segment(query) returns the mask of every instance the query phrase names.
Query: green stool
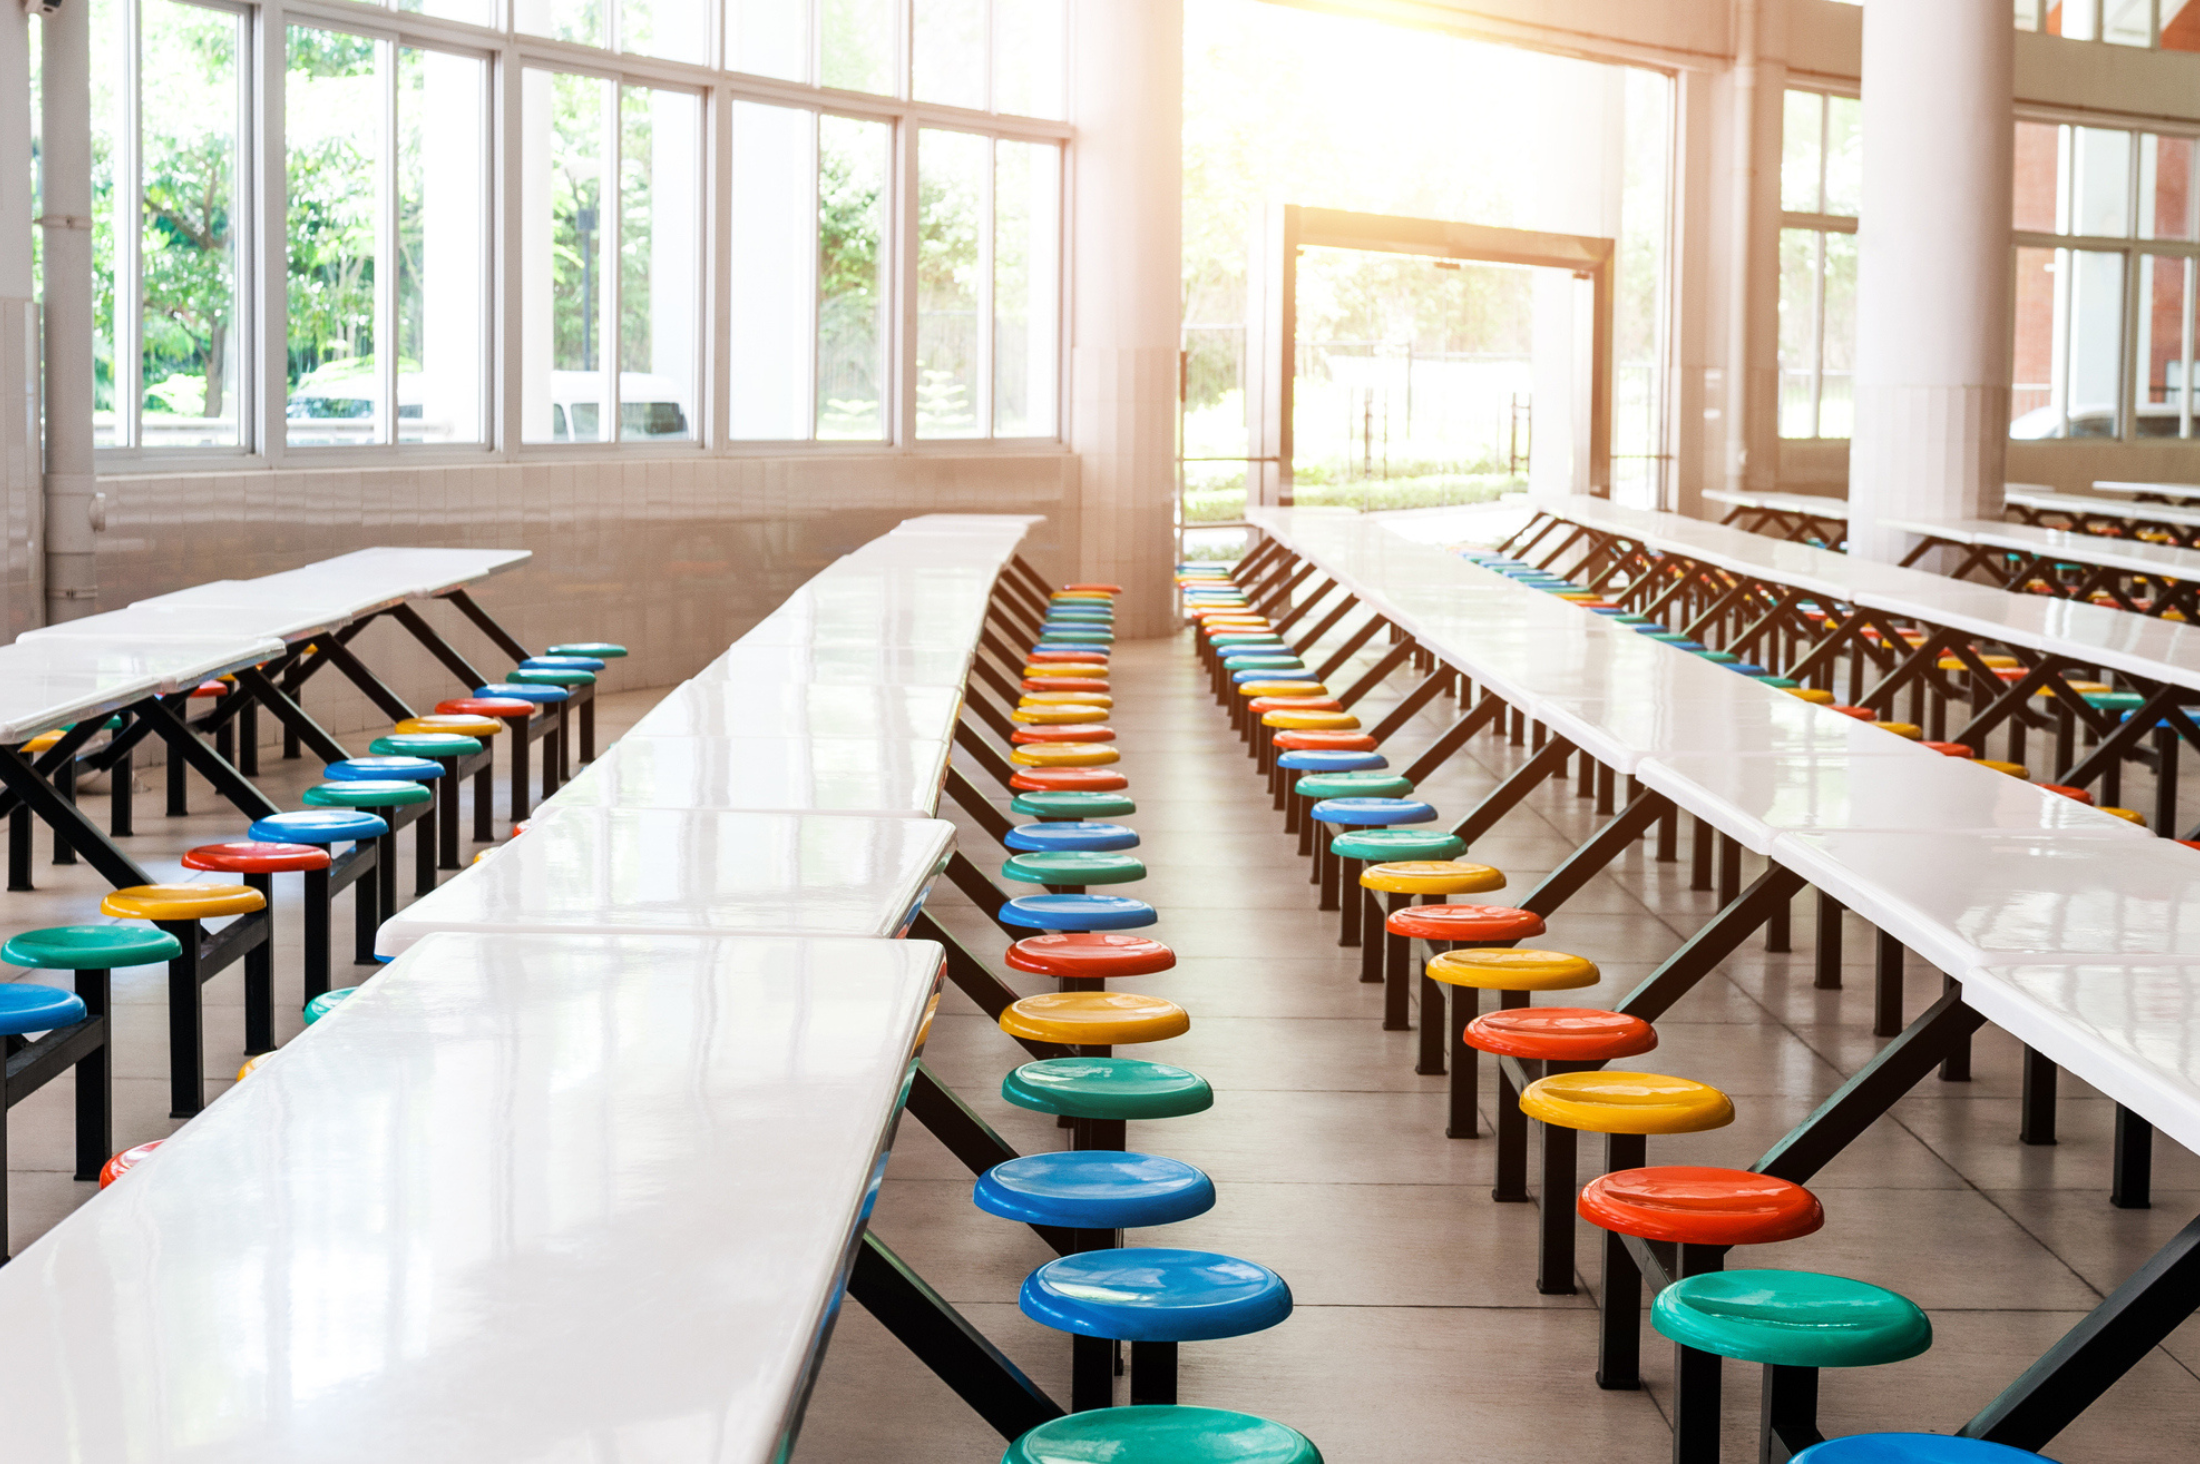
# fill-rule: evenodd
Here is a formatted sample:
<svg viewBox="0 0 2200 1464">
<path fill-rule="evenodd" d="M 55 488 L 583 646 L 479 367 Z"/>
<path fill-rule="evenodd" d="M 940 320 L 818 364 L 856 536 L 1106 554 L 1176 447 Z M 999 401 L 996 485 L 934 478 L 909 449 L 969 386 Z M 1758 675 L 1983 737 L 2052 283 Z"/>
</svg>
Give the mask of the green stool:
<svg viewBox="0 0 2200 1464">
<path fill-rule="evenodd" d="M 1146 868 L 1141 860 L 1126 854 L 1110 852 L 1067 851 L 1061 852 L 1025 852 L 1014 854 L 1002 866 L 1003 877 L 1014 882 L 1039 884 L 1056 893 L 1082 893 L 1087 886 L 1133 882 L 1145 878 Z"/>
<path fill-rule="evenodd" d="M 386 920 L 396 911 L 397 834 L 401 828 L 432 812 L 433 792 L 426 784 L 395 780 L 362 780 L 324 783 L 306 790 L 301 799 L 308 807 L 371 810 L 386 820 L 387 830 L 377 838 L 376 874 L 380 916 Z M 400 813 L 403 809 L 416 810 L 408 817 Z"/>
<path fill-rule="evenodd" d="M 337 1007 L 357 993 L 361 988 L 354 986 L 333 989 L 316 996 L 306 1003 L 303 1009 L 304 1024 L 309 1027 L 330 1014 Z"/>
<path fill-rule="evenodd" d="M 1306 774 L 1289 785 L 1292 796 L 1304 801 L 1290 812 L 1286 823 L 1300 834 L 1298 852 L 1301 857 L 1316 858 L 1318 847 L 1314 842 L 1320 827 L 1307 813 L 1313 804 L 1330 798 L 1347 797 L 1410 797 L 1414 788 L 1413 783 L 1399 774 L 1385 770 L 1376 769 L 1363 771 Z M 1319 858 L 1310 876 L 1310 883 L 1320 883 Z"/>
<path fill-rule="evenodd" d="M 1009 807 L 1014 812 L 1049 822 L 1064 821 L 1105 820 L 1136 813 L 1136 803 L 1124 793 L 1068 790 L 1026 792 L 1015 794 Z"/>
<path fill-rule="evenodd" d="M 1823 1273 L 1764 1269 L 1707 1272 L 1679 1279 L 1658 1293 L 1652 1307 L 1652 1326 L 1676 1343 L 1674 1464 L 1716 1464 L 1720 1456 L 1720 1359 L 1728 1357 L 1765 1366 L 1760 1458 L 1779 1459 L 1822 1441 L 1816 1422 L 1819 1368 L 1876 1366 L 1918 1356 L 1932 1345 L 1932 1328 L 1924 1312 L 1904 1296 L 1868 1283 Z"/>
<path fill-rule="evenodd" d="M 448 872 L 462 869 L 459 824 L 459 781 L 462 776 L 461 763 L 484 753 L 486 745 L 476 737 L 450 733 L 393 733 L 374 739 L 369 752 L 378 756 L 410 756 L 434 759 L 444 766 L 444 777 L 438 780 L 436 818 L 439 868 Z M 490 765 L 485 759 L 475 774 L 476 802 L 485 804 L 490 796 Z"/>
<path fill-rule="evenodd" d="M 1321 1464 L 1322 1455 L 1309 1440 L 1293 1429 L 1255 1416 L 1215 1409 L 1172 1405 L 1135 1405 L 1100 1408 L 1068 1414 L 1033 1429 L 1013 1441 L 1002 1458 L 1002 1464 L 1227 1464 Z"/>
<path fill-rule="evenodd" d="M 629 654 L 625 646 L 612 643 L 585 642 L 551 645 L 544 654 L 566 656 L 584 656 L 607 660 L 623 658 Z"/>
<path fill-rule="evenodd" d="M 1171 1118 L 1205 1111 L 1213 1106 L 1212 1088 L 1202 1077 L 1176 1066 L 1133 1059 L 1079 1056 L 1029 1062 L 1011 1071 L 1002 1081 L 1002 1098 L 1010 1104 L 1032 1111 L 1052 1114 L 1070 1121 L 1073 1148 L 1124 1150 L 1126 1121 Z"/>
<path fill-rule="evenodd" d="M 1390 827 L 1357 828 L 1336 834 L 1329 840 L 1328 851 L 1337 869 L 1337 894 L 1350 944 L 1362 947 L 1382 944 L 1384 913 L 1381 903 L 1359 883 L 1365 866 L 1392 862 L 1453 860 L 1466 852 L 1466 842 L 1439 827 Z"/>
</svg>

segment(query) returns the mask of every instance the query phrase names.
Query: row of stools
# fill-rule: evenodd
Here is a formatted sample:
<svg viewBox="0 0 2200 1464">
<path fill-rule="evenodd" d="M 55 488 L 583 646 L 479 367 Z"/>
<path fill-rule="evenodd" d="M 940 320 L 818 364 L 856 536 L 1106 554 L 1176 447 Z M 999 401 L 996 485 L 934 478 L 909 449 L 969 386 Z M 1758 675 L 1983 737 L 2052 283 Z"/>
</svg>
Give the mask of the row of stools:
<svg viewBox="0 0 2200 1464">
<path fill-rule="evenodd" d="M 335 900 L 346 888 L 355 891 L 355 963 L 374 966 L 373 940 L 382 915 L 398 907 L 398 830 L 418 825 L 415 896 L 434 889 L 441 869 L 456 869 L 460 774 L 476 766 L 476 839 L 489 837 L 488 743 L 508 730 L 521 742 L 539 706 L 565 699 L 626 648 L 592 643 L 560 647 L 515 669 L 513 679 L 440 704 L 435 714 L 406 719 L 371 744 L 370 755 L 325 765 L 324 781 L 303 793 L 303 808 L 255 818 L 243 840 L 196 846 L 182 855 L 184 869 L 232 879 L 117 888 L 102 899 L 99 912 L 124 924 L 59 926 L 25 932 L 0 945 L 0 960 L 18 967 L 72 972 L 73 992 L 31 983 L 0 983 L 0 1041 L 25 1078 L 11 1074 L 9 1105 L 72 1068 L 76 1075 L 76 1178 L 109 1185 L 161 1145 L 158 1139 L 113 1152 L 109 1034 L 111 972 L 116 968 L 167 964 L 171 1117 L 188 1120 L 205 1106 L 203 984 L 233 965 L 243 964 L 246 1062 L 236 1075 L 241 1082 L 275 1048 L 274 877 L 296 872 L 304 883 L 303 1019 L 311 1027 L 359 988 L 333 986 L 331 941 Z M 0 1242 L 7 1234 L 6 1186 L 0 1182 Z M 5 1123 L 0 1121 L 0 1181 L 5 1177 Z"/>
<path fill-rule="evenodd" d="M 1194 1464 L 1223 1460 L 1263 1464 L 1319 1464 L 1319 1452 L 1301 1433 L 1265 1418 L 1178 1403 L 1178 1347 L 1263 1330 L 1290 1316 L 1290 1289 L 1275 1272 L 1252 1261 L 1198 1250 L 1124 1245 L 1124 1230 L 1176 1223 L 1207 1212 L 1217 1201 L 1208 1175 L 1176 1159 L 1127 1149 L 1127 1124 L 1201 1113 L 1215 1101 L 1208 1082 L 1180 1066 L 1114 1056 L 1115 1046 L 1165 1041 L 1190 1030 L 1190 1015 L 1176 1003 L 1108 985 L 1174 968 L 1171 948 L 1138 932 L 1160 919 L 1150 903 L 1092 888 L 1128 885 L 1145 877 L 1136 830 L 1113 821 L 1136 813 L 1109 725 L 1116 586 L 1075 584 L 1054 593 L 1024 669 L 1012 740 L 1011 810 L 1029 820 L 1006 833 L 1005 880 L 1041 889 L 1006 901 L 997 920 L 1022 935 L 1005 953 L 1009 969 L 1053 980 L 1057 989 L 1013 1001 L 998 1016 L 1005 1033 L 1039 1052 L 1065 1051 L 1020 1065 L 1004 1077 L 1001 1094 L 1013 1106 L 1057 1116 L 1071 1147 L 1012 1159 L 981 1174 L 972 1195 L 982 1212 L 1033 1226 L 1062 1253 L 1027 1276 L 1018 1299 L 1026 1316 L 1071 1336 L 1071 1412 L 1014 1440 L 1005 1464 Z M 1129 1404 L 1114 1405 L 1127 1343 Z"/>
<path fill-rule="evenodd" d="M 1728 1248 L 1798 1239 L 1823 1226 L 1821 1202 L 1801 1185 L 1739 1169 L 1647 1164 L 1647 1138 L 1712 1130 L 1731 1124 L 1735 1108 L 1723 1091 L 1689 1079 L 1604 1066 L 1655 1050 L 1657 1032 L 1643 1019 L 1603 1009 L 1531 1006 L 1534 993 L 1595 987 L 1602 977 L 1592 960 L 1517 944 L 1547 933 L 1532 911 L 1453 901 L 1504 887 L 1500 871 L 1464 860 L 1461 840 L 1430 826 L 1438 815 L 1388 763 L 1379 746 L 1232 578 L 1186 566 L 1178 582 L 1212 686 L 1250 747 L 1288 830 L 1298 832 L 1320 909 L 1339 911 L 1339 944 L 1360 949 L 1360 980 L 1383 984 L 1385 1028 L 1411 1025 L 1414 942 L 1420 942 L 1418 1072 L 1449 1075 L 1449 1137 L 1478 1138 L 1479 1060 L 1497 1062 L 1497 1202 L 1527 1202 L 1531 1128 L 1541 1132 L 1537 1289 L 1546 1295 L 1575 1292 L 1575 1214 L 1605 1232 L 1597 1383 L 1604 1388 L 1639 1388 L 1640 1310 L 1646 1276 L 1656 1288 L 1651 1324 L 1675 1344 L 1674 1451 L 1675 1464 L 1717 1464 L 1723 1359 L 1763 1365 L 1762 1459 L 1802 1456 L 1820 1464 L 1940 1464 L 2037 1457 L 1979 1441 L 1907 1433 L 1823 1441 L 1816 1426 L 1818 1369 L 1899 1362 L 1931 1346 L 1930 1320 L 1907 1297 L 1852 1278 L 1805 1271 L 1724 1269 Z M 1580 1185 L 1579 1135 L 1603 1135 L 1601 1172 Z M 1482 991 L 1498 993 L 1498 1010 L 1479 1012 Z"/>
</svg>

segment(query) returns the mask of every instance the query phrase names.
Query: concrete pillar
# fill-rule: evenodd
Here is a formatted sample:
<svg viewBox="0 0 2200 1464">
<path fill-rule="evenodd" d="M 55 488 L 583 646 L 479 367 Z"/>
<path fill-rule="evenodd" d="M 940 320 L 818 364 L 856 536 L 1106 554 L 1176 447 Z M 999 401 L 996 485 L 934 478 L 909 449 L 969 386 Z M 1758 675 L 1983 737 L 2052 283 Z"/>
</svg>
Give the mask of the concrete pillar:
<svg viewBox="0 0 2200 1464">
<path fill-rule="evenodd" d="M 1070 38 L 1074 182 L 1069 443 L 1082 459 L 1078 575 L 1126 586 L 1119 631 L 1126 636 L 1154 636 L 1168 631 L 1173 548 L 1174 460 L 1180 313 L 1182 11 L 1180 0 L 1074 0 Z"/>
<path fill-rule="evenodd" d="M 0 554 L 0 641 L 43 623 L 43 569 L 39 511 L 42 491 L 39 410 L 38 329 L 32 282 L 31 114 L 28 65 L 29 23 L 20 6 L 0 6 L 0 529 L 4 529 L 5 549 Z"/>
<path fill-rule="evenodd" d="M 1787 0 L 1738 0 L 1734 8 L 1736 60 L 1729 79 L 1726 158 L 1730 172 L 1728 199 L 1724 327 L 1726 436 L 1723 487 L 1736 492 L 1774 488 L 1778 477 L 1778 256 L 1782 107 L 1787 74 Z"/>
<path fill-rule="evenodd" d="M 2012 173 L 2013 33 L 2005 0 L 1907 0 L 1866 7 L 1863 28 L 1863 166 L 1857 319 L 1856 415 L 1850 468 L 1850 552 L 1882 562 L 1899 558 L 1909 538 L 1878 526 L 1888 516 L 2001 518 L 2009 410 L 2007 353 Z"/>
<path fill-rule="evenodd" d="M 42 20 L 41 178 L 44 316 L 46 595 L 49 624 L 81 617 L 97 611 L 98 579 L 94 534 L 94 392 L 91 235 L 89 5 L 65 3 Z"/>
</svg>

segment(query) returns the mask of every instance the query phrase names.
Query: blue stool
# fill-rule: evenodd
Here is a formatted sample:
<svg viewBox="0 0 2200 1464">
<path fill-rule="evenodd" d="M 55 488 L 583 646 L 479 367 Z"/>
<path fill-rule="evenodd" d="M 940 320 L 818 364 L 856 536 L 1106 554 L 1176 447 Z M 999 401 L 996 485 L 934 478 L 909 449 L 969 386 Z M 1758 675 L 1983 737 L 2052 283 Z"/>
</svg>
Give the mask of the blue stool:
<svg viewBox="0 0 2200 1464">
<path fill-rule="evenodd" d="M 1388 797 L 1341 797 L 1321 799 L 1308 810 L 1310 826 L 1329 825 L 1328 837 L 1314 828 L 1315 874 L 1320 887 L 1318 910 L 1343 910 L 1341 945 L 1358 946 L 1361 899 L 1342 900 L 1343 881 L 1340 861 L 1331 846 L 1335 834 L 1351 828 L 1387 827 L 1434 822 L 1438 816 L 1433 806 L 1416 799 Z"/>
<path fill-rule="evenodd" d="M 2044 1460 L 2046 1456 L 2005 1445 L 1966 1437 L 1907 1433 L 1878 1433 L 1849 1436 L 1816 1444 L 1795 1455 L 1790 1464 L 2022 1464 Z"/>
<path fill-rule="evenodd" d="M 1010 1445 L 1000 1464 L 1226 1464 L 1322 1464 L 1322 1455 L 1306 1437 L 1286 1426 L 1248 1414 L 1188 1406 L 1126 1406 L 1065 1415 L 1024 1433 Z"/>
<path fill-rule="evenodd" d="M 1109 852 L 1129 849 L 1139 846 L 1139 836 L 1131 828 L 1111 823 L 1078 821 L 1074 822 L 1044 822 L 1013 827 L 1004 837 L 1004 846 L 1012 851 L 1029 852 L 1077 851 L 1088 852 Z"/>
<path fill-rule="evenodd" d="M 330 990 L 333 900 L 344 889 L 355 885 L 355 964 L 371 966 L 378 911 L 376 865 L 391 828 L 385 819 L 362 809 L 320 807 L 275 814 L 252 822 L 248 835 L 253 841 L 328 846 L 347 842 L 353 847 L 320 870 L 304 870 L 304 939 L 303 994 L 308 1000 Z"/>
<path fill-rule="evenodd" d="M 1158 917 L 1153 907 L 1142 901 L 1119 896 L 1051 893 L 1015 897 L 1002 906 L 996 919 L 1003 925 L 1052 932 L 1108 931 L 1141 928 L 1157 923 Z"/>
<path fill-rule="evenodd" d="M 1174 1404 L 1177 1390 L 1177 1351 L 1179 1343 L 1233 1337 L 1267 1329 L 1288 1318 L 1293 1307 L 1289 1288 L 1275 1272 L 1254 1263 L 1208 1252 L 1155 1248 L 1126 1248 L 1069 1254 L 1036 1269 L 1024 1282 L 1018 1301 L 1023 1312 L 1037 1322 L 1075 1335 L 1131 1342 L 1131 1404 Z M 1073 1380 L 1073 1408 L 1082 1410 L 1112 1403 L 1112 1375 L 1104 1398 L 1096 1400 Z"/>
<path fill-rule="evenodd" d="M 469 695 L 474 698 L 516 699 L 534 702 L 547 716 L 555 712 L 555 726 L 544 726 L 541 738 L 545 743 L 541 758 L 541 797 L 546 799 L 569 774 L 570 756 L 569 737 L 572 694 L 565 686 L 507 681 L 475 688 Z M 531 736 L 529 730 L 515 727 L 518 737 Z M 587 708 L 593 713 L 592 699 Z M 515 819 L 521 816 L 515 808 Z"/>
<path fill-rule="evenodd" d="M 582 670 L 594 673 L 603 671 L 608 664 L 605 660 L 591 656 L 571 655 L 545 655 L 524 659 L 519 664 L 519 669 L 532 670 Z"/>
<path fill-rule="evenodd" d="M 456 783 L 444 784 L 446 765 L 437 759 L 404 755 L 383 755 L 353 758 L 324 766 L 324 775 L 331 783 L 405 781 L 428 785 L 432 795 L 431 804 L 417 819 L 415 874 L 415 897 L 433 892 L 437 882 L 437 841 L 439 828 L 455 827 L 455 816 L 446 814 L 442 805 L 448 799 L 455 803 L 458 793 Z"/>
</svg>

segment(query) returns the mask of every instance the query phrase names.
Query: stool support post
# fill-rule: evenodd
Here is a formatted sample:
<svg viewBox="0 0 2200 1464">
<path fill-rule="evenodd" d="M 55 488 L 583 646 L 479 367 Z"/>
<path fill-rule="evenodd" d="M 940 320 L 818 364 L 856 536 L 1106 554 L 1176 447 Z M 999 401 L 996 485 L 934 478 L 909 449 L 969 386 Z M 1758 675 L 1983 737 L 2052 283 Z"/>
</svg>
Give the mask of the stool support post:
<svg viewBox="0 0 2200 1464">
<path fill-rule="evenodd" d="M 99 1023 L 99 1043 L 75 1063 L 75 1116 L 76 1180 L 95 1181 L 113 1148 L 112 1135 L 111 974 L 107 969 L 79 970 L 74 973 L 75 992 L 85 1005 L 89 1022 Z M 5 1229 L 0 1227 L 0 1251 L 5 1249 Z M 0 1130 L 5 1128 L 4 1117 L 0 1117 Z"/>
<path fill-rule="evenodd" d="M 1764 1369 L 1760 1420 L 1759 1464 L 1781 1464 L 1810 1445 L 1823 1441 L 1817 1427 L 1818 1368 L 1768 1365 Z"/>
<path fill-rule="evenodd" d="M 1516 1083 L 1512 1062 L 1501 1060 L 1497 1065 L 1498 1094 L 1495 1121 L 1497 1140 L 1496 1183 L 1491 1192 L 1492 1201 L 1503 1203 L 1527 1203 L 1533 1198 L 1527 1187 L 1528 1136 L 1529 1120 L 1519 1107 L 1520 1084 Z M 1517 1065 L 1530 1082 L 1535 1077 L 1534 1063 L 1522 1062 Z"/>
<path fill-rule="evenodd" d="M 1133 1341 L 1130 1351 L 1130 1391 L 1132 1405 L 1174 1405 L 1177 1401 L 1178 1343 Z"/>
<path fill-rule="evenodd" d="M 1425 962 L 1421 962 L 1418 976 L 1420 1013 L 1415 1074 L 1424 1076 L 1441 1075 L 1446 1071 L 1444 1026 L 1447 1000 L 1446 987 L 1427 976 Z M 1409 966 L 1416 963 L 1409 954 Z"/>
<path fill-rule="evenodd" d="M 1539 1202 L 1539 1231 L 1537 1292 L 1547 1295 L 1574 1295 L 1575 1217 L 1573 1198 L 1578 1188 L 1577 1135 L 1575 1130 L 1547 1123 L 1542 1125 L 1542 1172 Z"/>
<path fill-rule="evenodd" d="M 1071 1412 L 1082 1412 L 1114 1406 L 1117 1344 L 1111 1339 L 1072 1333 Z"/>
<path fill-rule="evenodd" d="M 1738 841 L 1723 835 L 1717 835 L 1718 867 L 1716 897 L 1721 906 L 1729 904 L 1738 896 L 1742 885 L 1742 847 Z M 1772 916 L 1768 908 L 1767 920 Z"/>
<path fill-rule="evenodd" d="M 1442 1026 L 1444 1044 L 1448 1051 L 1449 1072 L 1446 1137 L 1453 1139 L 1478 1139 L 1480 1135 L 1477 1105 L 1479 1069 L 1478 1051 L 1465 1042 L 1464 1029 L 1479 1013 L 1479 991 L 1474 987 L 1454 986 L 1450 988 L 1449 1009 Z"/>
<path fill-rule="evenodd" d="M 1380 947 L 1381 963 L 1379 978 L 1384 984 L 1384 1031 L 1401 1031 L 1410 1029 L 1410 939 L 1389 932 L 1387 914 L 1407 907 L 1413 899 L 1409 894 L 1385 891 L 1383 899 L 1384 907 L 1380 940 L 1367 940 L 1366 949 Z"/>
<path fill-rule="evenodd" d="M 275 920 L 276 911 L 272 873 L 245 873 L 241 882 L 260 893 L 265 903 L 261 913 L 244 918 L 261 920 L 267 936 L 244 955 L 245 1019 L 245 1050 L 249 1056 L 270 1051 L 276 1046 L 273 1028 Z"/>
<path fill-rule="evenodd" d="M 156 921 L 155 926 L 177 939 L 182 949 L 168 964 L 170 1052 L 171 1118 L 191 1118 L 204 1107 L 203 1058 L 203 1009 L 201 997 L 200 960 L 203 936 L 197 921 Z"/>
</svg>

